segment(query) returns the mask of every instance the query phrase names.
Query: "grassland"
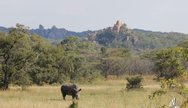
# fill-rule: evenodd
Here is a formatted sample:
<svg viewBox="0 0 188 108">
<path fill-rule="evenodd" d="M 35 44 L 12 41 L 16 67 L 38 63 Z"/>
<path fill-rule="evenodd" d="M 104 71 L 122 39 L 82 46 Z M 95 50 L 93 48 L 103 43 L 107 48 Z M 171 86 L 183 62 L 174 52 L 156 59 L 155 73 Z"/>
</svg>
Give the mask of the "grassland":
<svg viewBox="0 0 188 108">
<path fill-rule="evenodd" d="M 78 101 L 79 107 L 80 108 L 154 108 L 159 105 L 165 104 L 169 104 L 168 103 L 172 98 L 174 94 L 170 94 L 165 96 L 160 97 L 159 99 L 155 100 L 152 101 L 148 99 L 148 95 L 153 91 L 157 89 L 159 89 L 159 84 L 151 79 L 149 76 L 147 79 L 146 77 L 143 84 L 144 88 L 140 90 L 127 91 L 125 90 L 125 86 L 126 82 L 125 79 L 112 79 L 104 81 L 97 82 L 93 84 L 79 85 L 82 89 L 81 93 L 80 94 L 80 100 Z M 72 102 L 72 100 L 70 96 L 66 96 L 67 100 L 65 102 L 62 98 L 60 91 L 60 86 L 31 86 L 28 90 L 24 91 L 22 91 L 17 87 L 11 87 L 11 89 L 7 91 L 0 91 L 0 108 L 68 108 L 68 107 Z M 178 102 L 181 102 L 181 98 L 177 95 L 175 96 L 178 97 Z"/>
</svg>

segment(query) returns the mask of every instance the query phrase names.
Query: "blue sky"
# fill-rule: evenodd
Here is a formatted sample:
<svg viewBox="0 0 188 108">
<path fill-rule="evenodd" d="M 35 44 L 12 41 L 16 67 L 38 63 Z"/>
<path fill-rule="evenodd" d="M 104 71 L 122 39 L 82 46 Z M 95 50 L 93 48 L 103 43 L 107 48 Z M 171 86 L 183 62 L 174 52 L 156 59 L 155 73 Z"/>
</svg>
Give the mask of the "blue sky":
<svg viewBox="0 0 188 108">
<path fill-rule="evenodd" d="M 160 31 L 164 31 L 168 32 L 173 31 L 179 32 L 188 33 L 188 0 L 0 0 L 0 26 L 10 27 L 15 25 L 16 23 L 20 23 L 30 27 L 31 28 L 37 28 L 39 24 L 43 24 L 45 28 L 49 28 L 54 25 L 59 28 L 65 28 L 69 30 L 75 31 L 94 30 L 101 29 L 110 26 L 114 24 L 117 19 L 121 20 L 127 24 L 129 28 L 138 28 L 147 30 Z"/>
</svg>

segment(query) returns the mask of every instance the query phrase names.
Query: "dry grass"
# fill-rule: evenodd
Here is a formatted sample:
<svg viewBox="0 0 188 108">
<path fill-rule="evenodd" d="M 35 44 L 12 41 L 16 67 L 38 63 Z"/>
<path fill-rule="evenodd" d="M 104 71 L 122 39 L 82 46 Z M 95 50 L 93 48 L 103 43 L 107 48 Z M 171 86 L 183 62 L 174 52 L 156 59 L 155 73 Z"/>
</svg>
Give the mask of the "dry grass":
<svg viewBox="0 0 188 108">
<path fill-rule="evenodd" d="M 139 90 L 129 91 L 130 92 L 125 91 L 125 80 L 121 79 L 122 80 L 113 79 L 95 83 L 96 84 L 86 85 L 80 85 L 81 89 L 82 88 L 80 100 L 78 101 L 79 105 L 79 108 L 142 108 L 153 108 L 158 105 L 164 103 L 168 103 L 169 101 L 172 97 L 168 96 L 164 96 L 159 99 L 160 100 L 151 101 L 148 99 L 148 95 L 159 87 L 158 83 L 152 80 L 148 77 L 144 82 L 144 89 Z M 60 86 L 45 86 L 41 87 L 37 86 L 33 86 L 28 89 L 29 90 L 23 91 L 15 87 L 13 87 L 8 91 L 0 91 L 0 108 L 68 108 L 68 107 L 72 102 L 72 100 L 70 96 L 66 96 L 67 100 L 66 101 L 62 100 L 62 97 L 60 91 Z"/>
</svg>

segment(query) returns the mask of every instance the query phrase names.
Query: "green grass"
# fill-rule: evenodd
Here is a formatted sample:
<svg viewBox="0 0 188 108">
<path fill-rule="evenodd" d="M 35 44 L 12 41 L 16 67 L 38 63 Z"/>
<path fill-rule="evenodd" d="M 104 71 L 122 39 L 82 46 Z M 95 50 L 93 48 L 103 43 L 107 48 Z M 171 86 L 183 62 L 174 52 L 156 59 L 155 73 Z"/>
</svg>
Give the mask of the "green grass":
<svg viewBox="0 0 188 108">
<path fill-rule="evenodd" d="M 153 91 L 159 88 L 159 84 L 151 80 L 149 81 L 145 81 L 143 85 L 144 85 L 144 89 L 129 91 L 129 92 L 125 90 L 125 84 L 126 86 L 125 80 L 108 80 L 106 81 L 98 82 L 94 84 L 83 85 L 79 85 L 82 89 L 81 93 L 80 94 L 80 100 L 78 100 L 78 104 L 79 108 L 153 108 L 158 105 L 166 104 L 173 98 L 169 95 L 174 95 L 172 94 L 161 97 L 157 100 L 151 101 L 148 99 L 148 95 Z M 72 102 L 71 96 L 67 96 L 65 102 L 62 98 L 60 90 L 60 86 L 43 86 L 41 87 L 37 86 L 33 86 L 28 89 L 29 90 L 23 91 L 22 91 L 16 87 L 11 87 L 11 89 L 7 91 L 0 91 L 0 108 L 68 108 Z M 180 99 L 179 97 L 177 96 Z"/>
</svg>

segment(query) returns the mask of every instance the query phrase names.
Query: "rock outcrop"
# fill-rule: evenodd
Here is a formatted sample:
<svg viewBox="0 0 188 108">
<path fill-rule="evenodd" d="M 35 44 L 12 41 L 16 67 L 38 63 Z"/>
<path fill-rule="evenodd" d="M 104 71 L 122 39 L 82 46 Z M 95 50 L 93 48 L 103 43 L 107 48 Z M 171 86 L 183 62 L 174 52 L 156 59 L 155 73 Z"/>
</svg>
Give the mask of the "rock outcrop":
<svg viewBox="0 0 188 108">
<path fill-rule="evenodd" d="M 117 20 L 115 25 L 113 27 L 113 31 L 119 33 L 120 29 L 123 24 L 123 22 L 119 20 Z"/>
</svg>

